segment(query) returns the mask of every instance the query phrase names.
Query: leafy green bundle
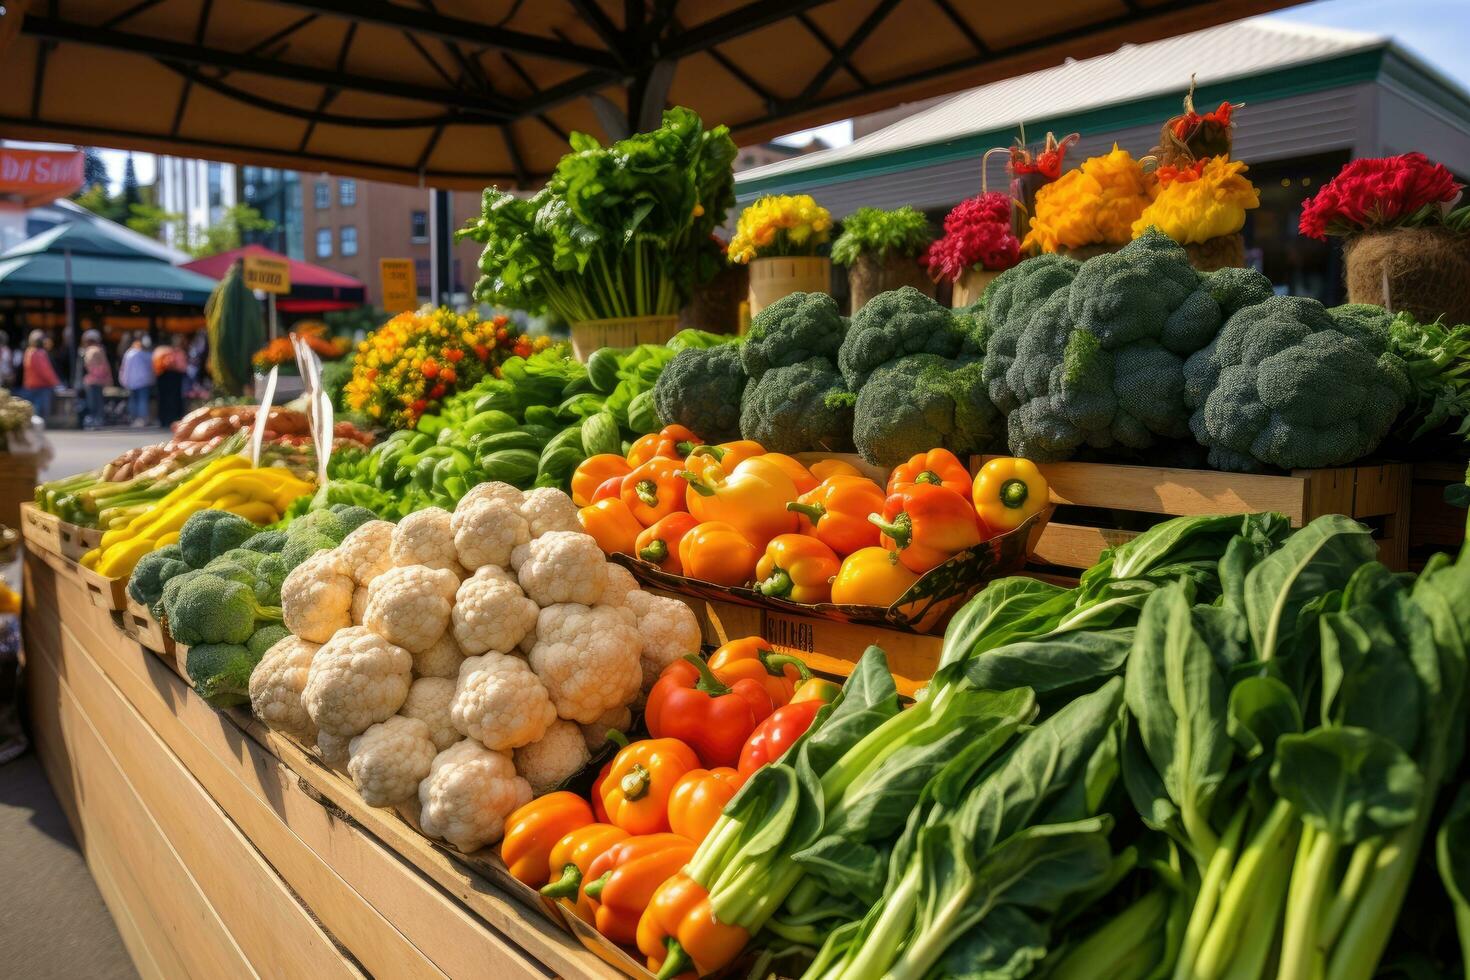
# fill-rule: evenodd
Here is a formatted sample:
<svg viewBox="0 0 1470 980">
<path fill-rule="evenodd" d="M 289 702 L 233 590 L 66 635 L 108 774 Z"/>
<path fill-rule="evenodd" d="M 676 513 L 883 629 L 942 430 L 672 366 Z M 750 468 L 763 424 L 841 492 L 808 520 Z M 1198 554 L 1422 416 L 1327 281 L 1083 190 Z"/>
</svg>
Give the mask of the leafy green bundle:
<svg viewBox="0 0 1470 980">
<path fill-rule="evenodd" d="M 864 207 L 856 210 L 842 220 L 843 231 L 832 245 L 831 256 L 835 263 L 851 266 L 864 254 L 881 262 L 891 258 L 917 258 L 925 252 L 932 237 L 927 218 L 920 212 L 908 205 L 892 210 Z"/>
</svg>

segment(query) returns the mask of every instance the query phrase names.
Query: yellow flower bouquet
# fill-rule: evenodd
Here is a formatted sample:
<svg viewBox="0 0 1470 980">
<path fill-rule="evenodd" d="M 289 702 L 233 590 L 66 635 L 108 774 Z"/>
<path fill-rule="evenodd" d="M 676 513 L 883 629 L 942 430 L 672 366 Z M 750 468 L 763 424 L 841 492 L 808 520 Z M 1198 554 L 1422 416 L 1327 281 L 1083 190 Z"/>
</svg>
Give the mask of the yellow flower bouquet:
<svg viewBox="0 0 1470 980">
<path fill-rule="evenodd" d="M 1027 236 L 1022 243 L 1022 251 L 1054 252 L 1094 245 L 1122 245 L 1132 240 L 1134 223 L 1150 204 L 1157 193 L 1157 183 L 1151 175 L 1145 172 L 1141 163 L 1115 144 L 1111 152 L 1084 161 L 1079 168 L 1069 171 L 1037 191 L 1035 209 Z"/>
<path fill-rule="evenodd" d="M 831 214 L 808 195 L 764 196 L 743 210 L 737 222 L 736 233 L 729 244 L 728 257 L 732 263 L 745 264 L 754 259 L 785 256 L 816 256 L 829 240 L 832 224 Z"/>
<path fill-rule="evenodd" d="M 1247 164 L 1217 156 L 1195 161 L 1193 165 L 1180 167 L 1164 166 L 1157 171 L 1159 190 L 1157 196 L 1133 224 L 1132 231 L 1135 238 L 1153 225 L 1180 244 L 1202 243 L 1214 237 L 1233 235 L 1243 228 L 1247 210 L 1259 207 L 1258 191 L 1246 176 Z"/>
</svg>

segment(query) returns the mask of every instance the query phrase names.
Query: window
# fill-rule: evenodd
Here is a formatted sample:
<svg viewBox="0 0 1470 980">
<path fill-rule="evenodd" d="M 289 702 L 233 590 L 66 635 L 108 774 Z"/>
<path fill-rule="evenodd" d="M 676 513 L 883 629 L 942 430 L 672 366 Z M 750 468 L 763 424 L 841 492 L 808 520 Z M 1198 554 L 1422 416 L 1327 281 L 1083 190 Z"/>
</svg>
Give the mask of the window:
<svg viewBox="0 0 1470 980">
<path fill-rule="evenodd" d="M 319 228 L 316 234 L 316 254 L 318 258 L 322 258 L 331 257 L 333 253 L 333 241 L 332 230 L 329 228 Z"/>
<path fill-rule="evenodd" d="M 316 209 L 324 209 L 330 206 L 330 186 L 326 181 L 322 180 L 314 183 L 314 204 Z"/>
<path fill-rule="evenodd" d="M 207 168 L 208 203 L 211 208 L 221 207 L 223 203 L 222 178 L 222 164 L 211 162 Z"/>
<path fill-rule="evenodd" d="M 411 238 L 413 242 L 418 243 L 426 242 L 428 238 L 427 219 L 427 212 L 422 210 L 416 210 L 411 213 Z"/>
<path fill-rule="evenodd" d="M 351 206 L 355 204 L 356 198 L 356 183 L 354 179 L 339 179 L 338 183 L 339 199 L 340 206 Z"/>
<path fill-rule="evenodd" d="M 340 228 L 340 252 L 342 256 L 355 256 L 358 250 L 357 231 L 356 227 L 351 225 Z"/>
</svg>

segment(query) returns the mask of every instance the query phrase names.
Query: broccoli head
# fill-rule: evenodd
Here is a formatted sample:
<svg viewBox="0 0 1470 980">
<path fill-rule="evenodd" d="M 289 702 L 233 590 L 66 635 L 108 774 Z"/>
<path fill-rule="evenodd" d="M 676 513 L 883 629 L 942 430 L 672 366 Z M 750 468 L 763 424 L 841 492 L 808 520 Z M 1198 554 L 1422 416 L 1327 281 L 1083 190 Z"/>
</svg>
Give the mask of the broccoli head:
<svg viewBox="0 0 1470 980">
<path fill-rule="evenodd" d="M 285 546 L 287 539 L 285 533 L 281 531 L 270 530 L 266 531 L 259 531 L 240 545 L 244 549 L 268 554 L 279 553 Z"/>
<path fill-rule="evenodd" d="M 254 589 L 257 600 L 262 606 L 276 606 L 281 605 L 280 589 L 289 571 L 281 555 L 269 555 L 255 568 Z"/>
<path fill-rule="evenodd" d="M 299 536 L 318 534 L 338 543 L 348 534 L 343 520 L 331 510 L 326 508 L 310 511 L 289 524 L 286 529 L 288 539 L 293 540 Z"/>
<path fill-rule="evenodd" d="M 378 519 L 378 515 L 366 507 L 342 503 L 334 503 L 327 508 L 337 516 L 343 531 L 343 537 L 363 524 Z"/>
<path fill-rule="evenodd" d="M 741 402 L 740 433 L 743 438 L 755 440 L 772 452 L 796 452 L 816 450 L 839 451 L 851 445 L 854 397 L 830 360 L 820 357 L 812 357 L 800 363 L 771 369 L 760 378 L 748 382 Z"/>
<path fill-rule="evenodd" d="M 213 558 L 240 545 L 260 531 L 259 527 L 249 520 L 224 510 L 205 509 L 190 515 L 180 529 L 178 542 L 184 560 L 193 568 L 201 568 Z"/>
<path fill-rule="evenodd" d="M 956 317 L 953 312 L 911 285 L 877 295 L 854 316 L 837 356 L 837 364 L 850 390 L 858 391 L 865 385 L 870 374 L 880 366 L 912 354 L 930 354 L 951 359 L 959 354 L 967 339 L 967 330 L 972 332 L 977 328 L 973 317 Z"/>
<path fill-rule="evenodd" d="M 289 572 L 319 550 L 335 548 L 341 539 L 335 539 L 323 533 L 308 529 L 305 533 L 289 534 L 287 543 L 279 557 Z M 312 513 L 329 513 L 324 511 Z"/>
<path fill-rule="evenodd" d="M 292 634 L 283 624 L 272 622 L 262 626 L 253 633 L 245 643 L 245 647 L 258 661 L 273 645 Z"/>
<path fill-rule="evenodd" d="M 914 354 L 878 367 L 857 395 L 852 439 L 859 453 L 874 465 L 893 466 L 929 449 L 943 447 L 959 453 L 981 452 L 993 448 L 1002 434 L 1001 416 L 990 402 L 982 379 L 980 362 L 951 360 L 931 354 Z"/>
<path fill-rule="evenodd" d="M 836 358 L 848 326 L 832 296 L 825 293 L 805 293 L 797 292 L 779 299 L 755 315 L 740 347 L 742 364 L 749 379 L 757 379 L 772 368 L 794 365 L 812 357 Z"/>
<path fill-rule="evenodd" d="M 265 607 L 258 604 L 252 585 L 224 578 L 211 572 L 204 572 L 188 579 L 173 595 L 168 610 L 169 628 L 175 640 L 187 646 L 203 643 L 244 644 L 256 630 L 257 621 L 280 621 L 281 615 L 280 607 Z"/>
<path fill-rule="evenodd" d="M 685 426 L 709 443 L 722 442 L 740 438 L 740 402 L 747 380 L 741 357 L 741 348 L 730 343 L 707 348 L 687 348 L 679 352 L 666 366 L 655 385 L 652 394 L 657 415 L 664 425 L 680 424 Z"/>
<path fill-rule="evenodd" d="M 1387 315 L 1354 308 L 1333 313 L 1314 300 L 1300 297 L 1273 297 L 1238 311 L 1228 320 L 1213 343 L 1191 357 L 1185 366 L 1186 398 L 1193 411 L 1189 424 L 1197 440 L 1209 450 L 1209 464 L 1221 469 L 1250 472 L 1269 466 L 1286 469 L 1339 466 L 1373 452 L 1405 406 L 1409 386 L 1403 361 L 1383 348 Z"/>
<path fill-rule="evenodd" d="M 189 571 L 189 567 L 179 556 L 180 552 L 175 545 L 143 555 L 132 571 L 128 585 L 128 592 L 132 599 L 144 605 L 151 605 L 158 601 L 168 580 L 177 575 Z"/>
<path fill-rule="evenodd" d="M 260 658 L 243 645 L 231 643 L 205 643 L 189 647 L 185 662 L 185 669 L 197 693 L 214 707 L 228 707 L 247 703 L 249 699 L 249 678 Z"/>
</svg>

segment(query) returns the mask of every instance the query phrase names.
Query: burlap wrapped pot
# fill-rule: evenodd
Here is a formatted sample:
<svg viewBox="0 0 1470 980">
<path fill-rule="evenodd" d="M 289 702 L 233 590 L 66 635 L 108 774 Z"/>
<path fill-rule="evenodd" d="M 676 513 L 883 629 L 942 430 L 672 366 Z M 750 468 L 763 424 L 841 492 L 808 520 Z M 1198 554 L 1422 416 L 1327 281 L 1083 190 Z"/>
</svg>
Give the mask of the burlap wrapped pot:
<svg viewBox="0 0 1470 980">
<path fill-rule="evenodd" d="M 884 261 L 868 255 L 860 255 L 850 268 L 848 274 L 851 297 L 851 313 L 856 314 L 873 296 L 905 286 L 912 286 L 931 298 L 935 295 L 936 287 L 924 271 L 916 258 L 910 257 L 891 256 Z"/>
<path fill-rule="evenodd" d="M 1345 276 L 1349 302 L 1374 304 L 1409 313 L 1424 323 L 1442 317 L 1450 324 L 1470 323 L 1470 236 L 1436 226 L 1394 228 L 1352 236 L 1345 243 Z"/>
</svg>

